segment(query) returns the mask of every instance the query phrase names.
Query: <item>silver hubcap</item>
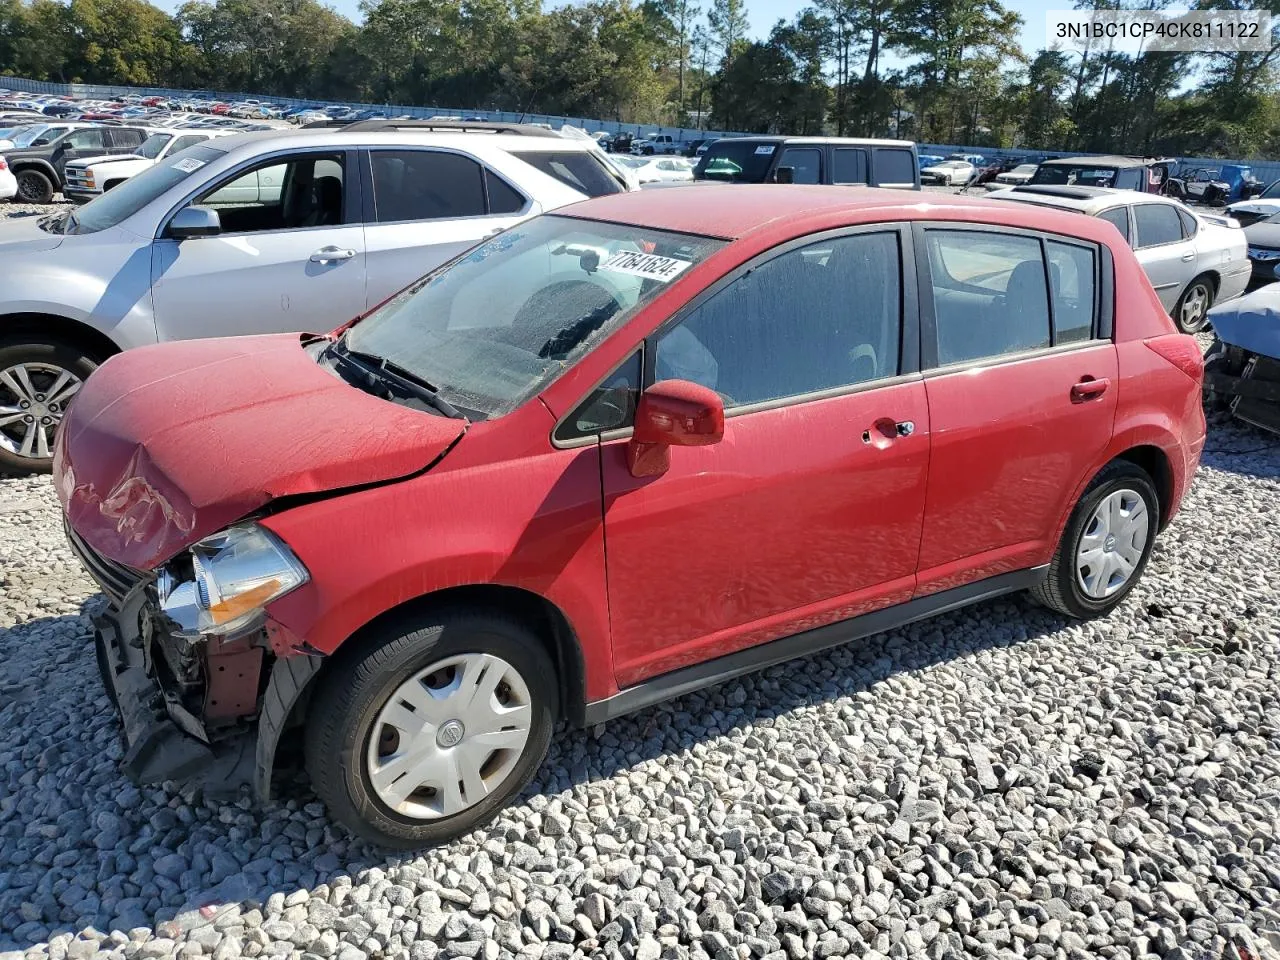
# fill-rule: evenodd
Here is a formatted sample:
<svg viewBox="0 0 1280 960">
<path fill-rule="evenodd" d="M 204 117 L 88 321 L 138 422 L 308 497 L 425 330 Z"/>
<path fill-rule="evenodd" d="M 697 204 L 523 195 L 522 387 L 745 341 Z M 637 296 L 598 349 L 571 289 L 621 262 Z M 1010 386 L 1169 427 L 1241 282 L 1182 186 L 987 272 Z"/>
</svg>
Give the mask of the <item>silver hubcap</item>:
<svg viewBox="0 0 1280 960">
<path fill-rule="evenodd" d="M 1185 327 L 1193 327 L 1201 323 L 1207 313 L 1209 297 L 1207 289 L 1201 284 L 1197 284 L 1185 297 L 1182 309 L 1182 319 Z"/>
<path fill-rule="evenodd" d="M 1122 588 L 1130 579 L 1140 560 L 1147 543 L 1149 528 L 1149 516 L 1144 500 L 1137 492 L 1125 488 L 1112 493 L 1101 502 L 1088 522 L 1078 548 L 1076 561 L 1078 581 L 1085 594 L 1094 599 L 1104 599 Z"/>
<path fill-rule="evenodd" d="M 450 657 L 425 668 L 396 689 L 374 721 L 367 750 L 367 772 L 377 796 L 395 812 L 417 819 L 433 819 L 454 815 L 477 804 L 504 783 L 516 765 L 528 741 L 533 711 L 527 684 L 516 669 L 500 658 L 477 653 Z"/>
<path fill-rule="evenodd" d="M 82 381 L 72 373 L 56 365 L 33 362 L 16 365 L 0 370 L 0 449 L 24 458 L 46 459 L 52 456 L 53 438 L 68 403 L 82 385 Z"/>
</svg>

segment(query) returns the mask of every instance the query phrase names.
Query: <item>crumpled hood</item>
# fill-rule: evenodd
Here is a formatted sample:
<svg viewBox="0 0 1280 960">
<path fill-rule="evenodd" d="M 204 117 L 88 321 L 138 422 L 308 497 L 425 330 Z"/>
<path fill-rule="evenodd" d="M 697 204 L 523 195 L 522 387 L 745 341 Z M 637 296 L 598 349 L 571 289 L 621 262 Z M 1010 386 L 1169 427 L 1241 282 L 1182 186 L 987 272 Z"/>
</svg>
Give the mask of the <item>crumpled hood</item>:
<svg viewBox="0 0 1280 960">
<path fill-rule="evenodd" d="M 65 236 L 46 232 L 38 226 L 39 216 L 33 216 L 10 219 L 0 223 L 0 267 L 4 266 L 7 258 L 17 253 L 28 252 L 43 252 L 56 248 L 65 240 Z"/>
<path fill-rule="evenodd" d="M 1211 308 L 1208 315 L 1209 321 L 1218 337 L 1225 343 L 1272 358 L 1280 359 L 1280 284 L 1269 284 L 1243 296 Z"/>
<path fill-rule="evenodd" d="M 1244 233 L 1250 246 L 1254 246 L 1273 249 L 1280 248 L 1280 224 L 1261 221 L 1244 228 Z"/>
<path fill-rule="evenodd" d="M 1225 209 L 1229 213 L 1270 214 L 1280 212 L 1280 200 L 1255 198 L 1247 201 L 1238 201 L 1228 205 Z"/>
<path fill-rule="evenodd" d="M 323 369 L 304 351 L 298 334 L 177 342 L 131 350 L 110 359 L 89 378 L 71 406 L 58 435 L 54 461 L 54 484 L 68 520 L 79 536 L 104 556 L 137 569 L 152 569 L 190 545 L 283 496 L 317 493 L 401 478 L 426 468 L 466 431 L 467 422 L 407 408 L 366 394 Z"/>
</svg>

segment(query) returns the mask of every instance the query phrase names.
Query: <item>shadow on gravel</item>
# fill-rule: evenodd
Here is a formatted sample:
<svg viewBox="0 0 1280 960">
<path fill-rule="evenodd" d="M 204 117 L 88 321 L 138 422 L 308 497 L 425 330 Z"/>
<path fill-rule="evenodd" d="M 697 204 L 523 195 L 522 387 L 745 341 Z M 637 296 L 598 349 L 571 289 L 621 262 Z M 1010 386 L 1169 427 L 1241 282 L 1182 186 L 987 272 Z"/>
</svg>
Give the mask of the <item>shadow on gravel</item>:
<svg viewBox="0 0 1280 960">
<path fill-rule="evenodd" d="M 217 924 L 220 913 L 258 908 L 274 895 L 281 898 L 366 869 L 415 860 L 371 847 L 330 822 L 300 771 L 285 775 L 277 785 L 278 802 L 259 810 L 247 796 L 233 802 L 215 802 L 173 787 L 137 788 L 120 774 L 117 724 L 97 672 L 87 616 L 103 601 L 99 595 L 81 605 L 81 615 L 40 618 L 0 631 L 0 941 L 0 950 L 25 949 L 91 927 L 104 932 L 144 927 L 171 938 Z M 521 805 L 602 780 L 659 757 L 695 749 L 734 729 L 768 727 L 780 716 L 814 703 L 855 696 L 903 671 L 1036 639 L 1063 627 L 1066 621 L 1017 597 L 993 601 L 727 682 L 608 724 L 601 732 L 559 731 L 537 778 L 516 801 Z M 531 841 L 527 828 L 500 814 L 494 824 L 467 837 L 469 854 L 490 835 Z M 445 847 L 426 854 L 423 870 L 445 869 L 455 850 Z M 529 846 L 534 862 L 543 855 Z"/>
<path fill-rule="evenodd" d="M 1224 413 L 1209 413 L 1208 418 L 1208 433 L 1201 461 L 1201 466 L 1263 479 L 1280 479 L 1280 462 L 1275 455 L 1280 449 L 1280 436 L 1241 422 Z"/>
<path fill-rule="evenodd" d="M 246 797 L 234 802 L 213 802 L 175 787 L 138 789 L 119 773 L 118 725 L 98 676 L 87 614 L 103 601 L 97 596 L 80 605 L 80 615 L 43 616 L 0 631 L 0 950 L 37 946 L 60 934 L 146 928 L 166 937 L 219 923 L 219 904 L 251 910 L 362 870 L 413 861 L 416 869 L 439 876 L 493 835 L 518 845 L 532 870 L 542 858 L 527 817 L 500 813 L 495 822 L 457 844 L 420 855 L 390 855 L 361 842 L 330 822 L 301 772 L 281 777 L 276 802 L 260 810 Z M 902 673 L 1039 639 L 1066 627 L 1068 622 L 1018 596 L 989 602 L 862 640 L 689 695 L 607 725 L 602 731 L 559 732 L 537 777 L 516 803 L 539 810 L 547 797 L 611 778 L 655 759 L 716 747 L 716 739 L 736 730 L 769 728 L 781 716 L 826 701 L 855 698 Z M 1275 479 L 1275 438 L 1233 422 L 1211 423 L 1205 466 Z M 25 595 L 38 587 L 30 603 L 42 603 L 37 581 L 12 584 Z M 624 817 L 601 826 L 601 832 L 625 830 Z M 705 791 L 696 779 L 684 787 L 692 797 Z M 8 585 L 0 569 L 0 597 Z"/>
</svg>

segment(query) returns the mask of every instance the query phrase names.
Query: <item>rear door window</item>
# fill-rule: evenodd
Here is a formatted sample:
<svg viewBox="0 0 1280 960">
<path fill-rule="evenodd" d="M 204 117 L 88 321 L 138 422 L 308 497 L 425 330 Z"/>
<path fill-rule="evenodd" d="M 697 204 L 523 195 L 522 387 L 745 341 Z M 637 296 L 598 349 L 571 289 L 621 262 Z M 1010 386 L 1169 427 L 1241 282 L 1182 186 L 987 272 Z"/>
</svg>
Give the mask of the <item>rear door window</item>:
<svg viewBox="0 0 1280 960">
<path fill-rule="evenodd" d="M 833 150 L 833 161 L 832 182 L 836 184 L 868 184 L 868 166 L 867 151 L 862 149 L 840 147 Z"/>
<path fill-rule="evenodd" d="M 927 231 L 927 253 L 932 286 L 938 364 L 946 364 L 986 359 L 1051 345 L 1048 285 L 1040 241 L 1033 237 L 977 231 L 943 229 Z"/>
<path fill-rule="evenodd" d="M 1134 205 L 1134 213 L 1136 229 L 1136 242 L 1134 246 L 1139 249 L 1181 241 L 1183 237 L 1182 226 L 1176 208 L 1166 203 L 1142 203 Z"/>
<path fill-rule="evenodd" d="M 877 185 L 914 186 L 915 180 L 916 163 L 910 151 L 902 149 L 879 148 L 874 151 L 874 170 Z"/>
<path fill-rule="evenodd" d="M 381 223 L 474 217 L 486 215 L 485 191 L 482 166 L 471 157 L 445 152 L 421 150 L 376 150 L 371 153 L 372 174 L 376 221 Z"/>
<path fill-rule="evenodd" d="M 805 147 L 806 148 L 788 147 L 783 152 L 779 161 L 778 167 L 791 167 L 794 172 L 792 182 L 796 184 L 818 184 L 822 182 L 821 171 L 821 149 Z"/>
</svg>

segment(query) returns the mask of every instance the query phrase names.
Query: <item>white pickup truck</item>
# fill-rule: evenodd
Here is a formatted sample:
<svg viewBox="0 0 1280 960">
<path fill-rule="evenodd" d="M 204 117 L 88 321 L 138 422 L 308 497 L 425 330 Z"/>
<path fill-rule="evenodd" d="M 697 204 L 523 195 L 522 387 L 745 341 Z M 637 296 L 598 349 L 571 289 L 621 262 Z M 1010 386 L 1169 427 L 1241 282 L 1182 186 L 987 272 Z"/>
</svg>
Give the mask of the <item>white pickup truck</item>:
<svg viewBox="0 0 1280 960">
<path fill-rule="evenodd" d="M 181 150 L 227 133 L 220 131 L 179 131 L 155 130 L 141 145 L 136 153 L 110 155 L 69 162 L 65 167 L 66 184 L 63 190 L 64 196 L 79 203 L 87 202 Z"/>
<path fill-rule="evenodd" d="M 660 154 L 680 154 L 684 152 L 685 144 L 671 135 L 654 133 L 646 137 L 633 140 L 630 149 L 631 154 L 641 156 Z"/>
</svg>

